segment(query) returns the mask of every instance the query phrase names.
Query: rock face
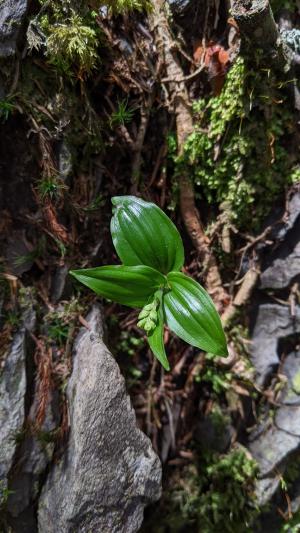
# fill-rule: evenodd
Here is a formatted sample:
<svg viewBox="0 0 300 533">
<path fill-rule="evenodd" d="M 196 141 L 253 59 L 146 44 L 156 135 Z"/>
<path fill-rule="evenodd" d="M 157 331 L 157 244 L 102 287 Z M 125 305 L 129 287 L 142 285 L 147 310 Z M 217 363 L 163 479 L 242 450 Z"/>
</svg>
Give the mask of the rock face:
<svg viewBox="0 0 300 533">
<path fill-rule="evenodd" d="M 287 305 L 281 305 L 277 303 L 262 303 L 258 308 L 252 336 L 251 353 L 251 359 L 257 371 L 256 380 L 260 386 L 264 386 L 271 377 L 275 375 L 280 365 L 280 376 L 287 381 L 277 402 L 278 406 L 271 421 L 268 417 L 250 436 L 249 448 L 260 467 L 260 479 L 257 485 L 257 493 L 260 505 L 264 505 L 273 498 L 280 483 L 279 473 L 283 474 L 292 454 L 300 449 L 300 353 L 297 349 L 300 336 L 300 304 L 295 301 L 293 312 L 287 299 L 290 291 L 299 277 L 300 273 L 300 194 L 296 193 L 290 200 L 288 208 L 290 214 L 286 224 L 282 225 L 272 237 L 275 243 L 274 250 L 267 255 L 264 269 L 261 276 L 260 291 L 266 291 L 271 290 L 276 297 L 276 290 L 285 291 L 284 298 L 280 292 L 278 298 L 287 300 Z M 266 524 L 271 523 L 269 516 L 262 531 L 269 531 Z"/>
<path fill-rule="evenodd" d="M 288 208 L 289 214 L 287 223 L 277 230 L 273 236 L 276 245 L 274 251 L 268 254 L 265 268 L 260 277 L 260 288 L 265 289 L 280 290 L 289 287 L 295 278 L 300 275 L 300 242 L 299 238 L 300 232 L 300 194 L 296 193 L 291 197 Z"/>
<path fill-rule="evenodd" d="M 257 381 L 260 385 L 264 384 L 270 375 L 280 363 L 279 343 L 290 337 L 300 334 L 300 305 L 295 305 L 293 317 L 286 294 L 287 305 L 280 305 L 276 303 L 264 303 L 258 307 L 256 319 L 252 335 L 251 359 L 257 371 Z M 273 251 L 268 250 L 260 280 L 260 291 L 272 290 L 272 294 L 278 290 L 284 290 L 289 291 L 300 278 L 300 193 L 296 192 L 290 199 L 288 207 L 289 219 L 274 230 L 270 238 L 274 241 Z M 283 299 L 281 294 L 278 299 Z"/>
<path fill-rule="evenodd" d="M 300 352 L 293 352 L 286 357 L 281 370 L 282 374 L 286 376 L 287 382 L 279 399 L 280 406 L 276 412 L 273 423 L 266 427 L 262 427 L 260 432 L 249 446 L 250 450 L 254 457 L 258 461 L 260 468 L 260 476 L 263 478 L 258 482 L 257 489 L 260 504 L 263 505 L 271 498 L 277 489 L 280 483 L 280 478 L 277 472 L 284 472 L 289 457 L 292 453 L 300 448 Z"/>
<path fill-rule="evenodd" d="M 95 306 L 88 318 L 91 331 L 84 329 L 79 335 L 74 348 L 73 372 L 68 385 L 67 395 L 70 409 L 70 429 L 69 442 L 65 454 L 50 472 L 40 498 L 39 507 L 39 532 L 44 533 L 86 533 L 96 531 L 107 533 L 128 533 L 138 531 L 142 522 L 144 505 L 159 499 L 161 492 L 161 465 L 151 446 L 149 439 L 136 427 L 135 415 L 126 392 L 124 380 L 120 374 L 118 366 L 101 339 L 102 331 L 100 310 Z"/>
<path fill-rule="evenodd" d="M 22 21 L 27 9 L 27 0 L 2 0 L 0 3 L 0 57 L 7 57 L 13 55 L 16 50 L 16 45 Z"/>
<path fill-rule="evenodd" d="M 0 495 L 4 493 L 7 486 L 7 479 L 11 468 L 13 464 L 14 456 L 18 446 L 17 441 L 18 434 L 22 431 L 25 418 L 25 410 L 26 388 L 27 384 L 26 373 L 27 337 L 27 331 L 33 328 L 35 320 L 35 313 L 28 300 L 28 305 L 24 311 L 22 316 L 21 325 L 14 337 L 9 351 L 5 358 L 5 362 L 0 375 L 0 482 Z"/>
<path fill-rule="evenodd" d="M 282 340 L 296 334 L 300 334 L 300 306 L 296 307 L 294 316 L 292 318 L 290 307 L 274 304 L 264 304 L 259 307 L 255 325 L 252 336 L 251 359 L 257 371 L 257 381 L 259 385 L 263 385 L 270 375 L 276 369 L 280 362 L 279 343 Z"/>
</svg>

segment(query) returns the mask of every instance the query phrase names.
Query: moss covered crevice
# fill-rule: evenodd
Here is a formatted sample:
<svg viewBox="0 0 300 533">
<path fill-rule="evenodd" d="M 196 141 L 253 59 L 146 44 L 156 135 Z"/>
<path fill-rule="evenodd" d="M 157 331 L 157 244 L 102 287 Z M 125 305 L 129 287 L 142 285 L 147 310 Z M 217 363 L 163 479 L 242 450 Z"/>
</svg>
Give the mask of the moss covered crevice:
<svg viewBox="0 0 300 533">
<path fill-rule="evenodd" d="M 255 69 L 240 56 L 229 71 L 224 87 L 220 95 L 194 102 L 195 126 L 194 131 L 187 140 L 183 156 L 175 159 L 178 174 L 182 166 L 189 166 L 198 194 L 213 205 L 229 205 L 232 222 L 240 229 L 250 228 L 257 231 L 276 199 L 291 185 L 300 180 L 300 168 L 289 142 L 296 129 L 296 120 L 289 91 L 292 80 L 281 80 L 269 70 L 259 68 Z"/>
</svg>

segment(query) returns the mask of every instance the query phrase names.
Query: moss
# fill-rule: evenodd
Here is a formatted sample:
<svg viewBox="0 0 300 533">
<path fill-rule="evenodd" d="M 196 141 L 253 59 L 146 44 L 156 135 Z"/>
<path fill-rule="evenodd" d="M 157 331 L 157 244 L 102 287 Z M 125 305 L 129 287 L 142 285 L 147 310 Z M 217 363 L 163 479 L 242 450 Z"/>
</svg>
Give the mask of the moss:
<svg viewBox="0 0 300 533">
<path fill-rule="evenodd" d="M 300 510 L 298 511 L 293 516 L 293 517 L 283 524 L 282 528 L 280 529 L 280 533 L 299 533 L 300 531 Z"/>
<path fill-rule="evenodd" d="M 176 159 L 177 172 L 181 172 L 182 165 L 189 165 L 194 182 L 199 193 L 212 204 L 221 204 L 225 201 L 230 204 L 232 220 L 239 227 L 256 229 L 269 208 L 273 205 L 274 200 L 286 187 L 299 179 L 299 169 L 291 159 L 287 150 L 288 138 L 294 127 L 292 112 L 288 104 L 287 86 L 277 80 L 270 71 L 258 69 L 251 71 L 243 58 L 239 57 L 228 74 L 224 88 L 220 95 L 196 102 L 194 106 L 196 124 L 194 131 L 187 140 L 183 157 Z"/>
<path fill-rule="evenodd" d="M 172 480 L 172 487 L 177 487 L 167 490 L 163 497 L 164 515 L 159 508 L 150 521 L 155 525 L 152 530 L 149 522 L 144 524 L 144 531 L 153 531 L 161 533 L 168 531 L 177 532 L 183 531 L 207 533 L 244 533 L 253 531 L 253 525 L 259 513 L 254 492 L 254 484 L 258 470 L 255 462 L 244 449 L 241 447 L 230 451 L 228 454 L 208 453 L 202 454 L 199 458 L 198 467 L 191 465 L 184 468 Z"/>
<path fill-rule="evenodd" d="M 216 371 L 213 360 L 211 361 L 208 353 L 207 363 L 201 373 L 195 376 L 195 381 L 200 383 L 204 382 L 210 384 L 214 393 L 219 395 L 225 392 L 230 388 L 232 379 L 232 373 L 221 368 Z"/>
</svg>

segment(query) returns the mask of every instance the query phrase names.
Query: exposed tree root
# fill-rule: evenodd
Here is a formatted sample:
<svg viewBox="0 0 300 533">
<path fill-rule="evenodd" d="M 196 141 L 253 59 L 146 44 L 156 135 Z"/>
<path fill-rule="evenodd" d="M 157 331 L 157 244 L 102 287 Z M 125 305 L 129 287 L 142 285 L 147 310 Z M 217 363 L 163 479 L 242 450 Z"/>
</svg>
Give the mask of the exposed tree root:
<svg viewBox="0 0 300 533">
<path fill-rule="evenodd" d="M 185 142 L 187 138 L 193 131 L 193 122 L 190 102 L 188 92 L 184 83 L 185 76 L 177 55 L 177 46 L 173 39 L 165 9 L 163 0 L 153 0 L 153 11 L 151 15 L 152 23 L 152 28 L 154 32 L 157 48 L 161 56 L 164 60 L 167 78 L 165 79 L 172 80 L 169 84 L 170 99 L 176 119 L 176 123 L 178 150 L 178 155 L 182 154 Z M 180 207 L 182 217 L 189 235 L 203 263 L 207 286 L 208 291 L 212 296 L 219 310 L 223 309 L 226 302 L 230 299 L 222 286 L 222 282 L 217 263 L 204 232 L 199 213 L 196 207 L 195 202 L 193 185 L 187 174 L 181 174 L 179 186 L 180 192 Z"/>
<path fill-rule="evenodd" d="M 225 310 L 222 316 L 222 320 L 224 324 L 228 324 L 233 318 L 239 307 L 245 305 L 249 300 L 251 296 L 253 290 L 256 285 L 259 278 L 260 273 L 258 268 L 250 268 L 247 272 L 242 283 L 240 288 L 235 296 L 233 300 Z"/>
</svg>

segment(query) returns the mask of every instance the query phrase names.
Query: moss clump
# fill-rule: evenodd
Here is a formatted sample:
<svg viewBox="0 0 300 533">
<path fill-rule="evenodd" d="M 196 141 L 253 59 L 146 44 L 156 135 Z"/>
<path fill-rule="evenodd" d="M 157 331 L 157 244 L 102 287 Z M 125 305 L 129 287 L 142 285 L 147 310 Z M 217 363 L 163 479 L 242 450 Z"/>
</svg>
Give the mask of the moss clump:
<svg viewBox="0 0 300 533">
<path fill-rule="evenodd" d="M 45 16 L 42 21 L 42 27 L 47 36 L 46 45 L 46 53 L 49 58 L 51 64 L 55 65 L 67 73 L 75 67 L 78 76 L 82 77 L 89 74 L 96 67 L 99 57 L 97 50 L 100 34 L 93 22 L 91 16 L 90 24 L 77 13 L 73 11 L 67 20 L 63 21 L 59 19 L 57 13 L 55 18 L 59 20 L 52 23 L 49 22 L 49 18 Z"/>
<path fill-rule="evenodd" d="M 258 513 L 255 502 L 254 489 L 254 482 L 257 472 L 257 465 L 247 454 L 243 449 L 236 449 L 225 455 L 214 454 L 205 456 L 200 467 L 199 472 L 197 497 L 187 505 L 184 495 L 181 503 L 183 512 L 188 517 L 196 522 L 198 530 L 204 533 L 218 532 L 239 533 L 249 531 Z"/>
<path fill-rule="evenodd" d="M 206 100 L 200 100 L 194 104 L 196 126 L 194 131 L 187 140 L 183 156 L 176 161 L 180 173 L 181 165 L 189 165 L 197 189 L 210 203 L 219 204 L 225 201 L 230 204 L 232 219 L 237 226 L 255 229 L 276 197 L 288 185 L 300 179 L 300 172 L 287 151 L 287 140 L 294 127 L 292 113 L 288 105 L 288 96 L 282 83 L 278 82 L 270 71 L 258 69 L 254 72 L 247 67 L 244 59 L 239 57 L 228 74 L 225 86 L 221 94 Z"/>
<path fill-rule="evenodd" d="M 254 524 L 259 514 L 254 491 L 254 485 L 258 470 L 256 463 L 243 448 L 239 447 L 225 454 L 206 452 L 199 456 L 198 467 L 191 465 L 183 468 L 180 472 L 176 472 L 170 482 L 171 489 L 165 491 L 163 498 L 163 508 L 169 511 L 162 516 L 160 508 L 151 516 L 152 530 L 150 522 L 145 522 L 143 531 L 161 533 L 169 531 L 176 533 L 187 531 L 191 533 L 242 533 L 252 532 Z"/>
</svg>

